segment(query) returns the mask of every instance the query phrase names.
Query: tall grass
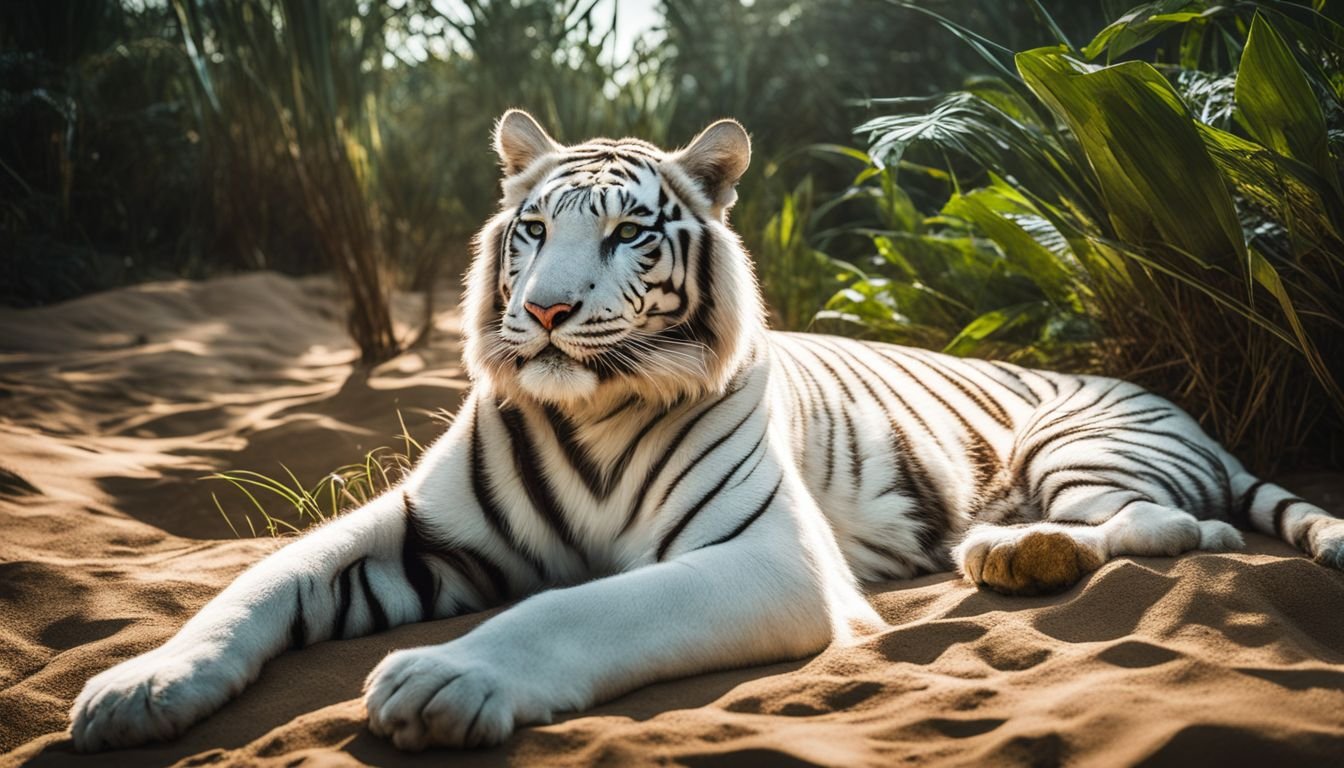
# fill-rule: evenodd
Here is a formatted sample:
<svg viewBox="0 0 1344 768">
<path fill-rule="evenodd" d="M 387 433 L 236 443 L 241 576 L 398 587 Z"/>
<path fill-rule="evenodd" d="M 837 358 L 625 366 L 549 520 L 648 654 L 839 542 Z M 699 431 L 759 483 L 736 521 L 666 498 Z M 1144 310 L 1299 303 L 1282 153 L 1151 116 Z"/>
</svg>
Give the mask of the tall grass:
<svg viewBox="0 0 1344 768">
<path fill-rule="evenodd" d="M 1267 470 L 1286 460 L 1338 465 L 1344 455 L 1344 371 L 1344 243 L 1341 238 L 1340 70 L 1344 27 L 1308 6 L 1277 2 L 1215 6 L 1201 1 L 1142 5 L 1102 30 L 1081 50 L 1062 39 L 1052 46 L 1016 52 L 1010 65 L 991 44 L 948 19 L 944 22 L 1002 66 L 1004 79 L 976 84 L 932 104 L 901 99 L 884 103 L 894 113 L 860 125 L 875 166 L 860 181 L 871 188 L 913 155 L 936 158 L 954 171 L 950 197 L 934 221 L 992 246 L 989 271 L 964 278 L 986 287 L 1010 274 L 1021 277 L 1033 298 L 1020 303 L 1004 290 L 991 291 L 993 305 L 934 324 L 956 335 L 943 346 L 954 352 L 979 351 L 966 337 L 1035 346 L 1064 324 L 1087 332 L 1099 369 L 1138 380 L 1176 399 L 1224 441 Z M 917 311 L 933 285 L 926 269 L 904 267 L 930 240 L 925 236 L 890 249 L 875 237 L 881 278 L 861 274 L 829 307 L 882 332 L 865 314 L 894 318 Z M 1124 58 L 1143 49 L 1159 52 L 1154 63 Z M 931 303 L 942 310 L 954 303 L 951 296 Z M 899 192 L 880 190 L 878 199 L 899 198 Z"/>
<path fill-rule="evenodd" d="M 926 93 L 959 80 L 976 65 L 973 51 L 951 48 L 929 33 L 932 20 L 873 13 L 873 0 L 838 0 L 824 4 L 761 0 L 751 4 L 663 0 L 656 29 L 625 56 L 613 44 L 615 21 L 628 5 L 587 0 L 472 0 L 458 3 L 277 0 L 139 2 L 95 1 L 0 4 L 0 236 L 15 247 L 0 250 L 0 303 L 39 304 L 130 281 L 264 268 L 299 274 L 334 267 L 349 275 L 352 326 L 373 359 L 388 353 L 391 344 L 378 302 L 393 282 L 427 291 L 466 266 L 469 238 L 494 205 L 498 178 L 488 141 L 492 120 L 509 106 L 529 108 L 563 141 L 603 134 L 635 135 L 668 145 L 682 144 L 713 118 L 736 116 L 753 132 L 757 159 L 743 184 L 735 222 L 751 249 L 764 251 L 773 212 L 795 185 L 770 180 L 771 161 L 809 143 L 844 139 L 857 113 L 845 100 L 889 93 Z M 966 0 L 957 6 L 972 22 L 1036 39 L 1026 4 Z M 777 305 L 806 300 L 762 261 L 766 292 Z M 1088 13 L 1084 4 L 1045 0 L 1072 16 Z M 833 171 L 818 170 L 818 190 L 836 181 Z M 789 309 L 781 313 L 805 322 L 805 312 Z"/>
<path fill-rule="evenodd" d="M 248 191 L 266 186 L 276 174 L 291 180 L 315 247 L 336 276 L 347 298 L 347 325 L 367 364 L 379 363 L 400 351 L 389 309 L 389 273 L 382 230 L 384 219 L 377 190 L 382 146 L 378 114 L 386 15 L 380 5 L 346 0 L 242 0 L 230 3 L 172 0 L 200 91 L 195 106 L 215 184 L 217 209 L 238 216 L 245 248 L 260 250 L 253 240 L 266 231 L 256 217 L 267 212 L 247 204 Z"/>
</svg>

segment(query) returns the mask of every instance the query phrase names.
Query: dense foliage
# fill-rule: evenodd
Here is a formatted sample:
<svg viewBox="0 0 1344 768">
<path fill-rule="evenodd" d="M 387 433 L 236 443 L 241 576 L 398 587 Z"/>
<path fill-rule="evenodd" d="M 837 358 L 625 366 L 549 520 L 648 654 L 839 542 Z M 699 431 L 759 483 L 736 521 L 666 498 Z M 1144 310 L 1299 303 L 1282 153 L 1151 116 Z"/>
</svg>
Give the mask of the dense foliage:
<svg viewBox="0 0 1344 768">
<path fill-rule="evenodd" d="M 843 139 L 859 113 L 847 101 L 874 95 L 927 93 L 956 85 L 976 63 L 974 53 L 932 34 L 933 20 L 910 19 L 869 0 L 809 4 L 772 0 L 750 3 L 668 0 L 658 5 L 659 27 L 625 55 L 612 42 L 620 5 L 606 0 L 472 0 L 460 3 L 287 0 L 169 0 L 47 0 L 0 4 L 0 231 L 0 302 L 23 305 L 49 302 L 130 281 L 264 267 L 294 273 L 349 266 L 365 281 L 382 279 L 368 268 L 374 263 L 408 286 L 423 287 L 464 267 L 469 236 L 492 208 L 498 179 L 488 141 L 492 120 L 511 105 L 529 108 L 563 141 L 601 134 L 633 134 L 676 145 L 710 120 L 731 113 L 753 127 L 759 159 L 745 188 L 761 187 L 770 158 L 815 141 Z M 971 24 L 1029 29 L 1026 5 L 942 0 L 936 6 L 965 6 Z"/>
<path fill-rule="evenodd" d="M 896 99 L 883 105 L 898 112 L 866 121 L 857 131 L 868 140 L 867 168 L 847 195 L 877 202 L 877 225 L 856 230 L 870 239 L 876 257 L 840 266 L 853 280 L 829 302 L 823 318 L 856 324 L 870 334 L 942 346 L 957 354 L 995 354 L 1047 364 L 1080 365 L 1141 381 L 1177 399 L 1217 435 L 1265 468 L 1285 459 L 1335 463 L 1341 457 L 1344 305 L 1344 205 L 1341 157 L 1344 28 L 1321 8 L 1277 2 L 1228 4 L 1175 0 L 1145 4 L 1120 17 L 1079 49 L 1062 35 L 1056 45 L 1020 51 L 1007 63 L 984 41 L 984 50 L 1004 77 L 981 80 L 935 101 Z M 917 215 L 894 178 L 920 147 L 951 163 L 951 193 L 933 218 Z"/>
</svg>

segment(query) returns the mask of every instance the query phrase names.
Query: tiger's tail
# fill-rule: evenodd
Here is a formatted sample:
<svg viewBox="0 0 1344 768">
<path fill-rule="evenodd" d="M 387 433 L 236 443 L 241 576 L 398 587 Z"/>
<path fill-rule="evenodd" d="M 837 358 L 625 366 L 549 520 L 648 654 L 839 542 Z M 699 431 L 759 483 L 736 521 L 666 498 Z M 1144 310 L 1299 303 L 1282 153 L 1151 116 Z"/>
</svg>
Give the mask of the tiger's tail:
<svg viewBox="0 0 1344 768">
<path fill-rule="evenodd" d="M 1230 522 L 1236 527 L 1275 536 L 1307 554 L 1323 565 L 1344 570 L 1344 521 L 1312 503 L 1298 497 L 1281 486 L 1258 478 L 1246 471 L 1241 470 L 1231 477 L 1234 505 L 1230 513 Z"/>
</svg>

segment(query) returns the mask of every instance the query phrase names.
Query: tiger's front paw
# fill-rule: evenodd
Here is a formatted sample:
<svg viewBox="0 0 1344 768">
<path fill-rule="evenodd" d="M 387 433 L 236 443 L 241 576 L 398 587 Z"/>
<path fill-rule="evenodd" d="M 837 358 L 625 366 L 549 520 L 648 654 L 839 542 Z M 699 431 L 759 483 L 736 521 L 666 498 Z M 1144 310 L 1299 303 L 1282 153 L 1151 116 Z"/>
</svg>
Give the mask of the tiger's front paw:
<svg viewBox="0 0 1344 768">
<path fill-rule="evenodd" d="M 85 752 L 138 745 L 146 742 L 170 739 L 220 707 L 247 682 L 246 673 L 226 661 L 212 662 L 199 655 L 175 654 L 164 647 L 126 661 L 91 678 L 75 701 L 70 712 L 72 738 L 76 749 Z"/>
<path fill-rule="evenodd" d="M 371 673 L 365 684 L 365 702 L 371 731 L 392 741 L 399 750 L 420 750 L 429 746 L 478 747 L 496 745 L 511 735 L 517 725 L 549 722 L 556 709 L 553 696 L 545 695 L 546 686 L 530 681 L 479 653 L 450 644 L 404 650 L 390 654 Z"/>
</svg>

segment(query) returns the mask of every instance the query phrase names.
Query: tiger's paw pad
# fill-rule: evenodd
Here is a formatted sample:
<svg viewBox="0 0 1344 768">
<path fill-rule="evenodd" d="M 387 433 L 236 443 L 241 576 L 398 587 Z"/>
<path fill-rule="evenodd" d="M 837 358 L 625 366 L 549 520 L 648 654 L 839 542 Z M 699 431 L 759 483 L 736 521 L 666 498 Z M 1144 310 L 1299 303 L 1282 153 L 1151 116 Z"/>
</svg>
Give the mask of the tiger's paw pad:
<svg viewBox="0 0 1344 768">
<path fill-rule="evenodd" d="M 399 749 L 417 751 L 433 746 L 460 747 L 483 747 L 497 745 L 511 735 L 517 723 L 549 721 L 551 713 L 525 693 L 503 668 L 441 646 L 403 650 L 391 654 L 372 671 L 365 685 L 365 701 L 370 731 L 389 740 Z"/>
<path fill-rule="evenodd" d="M 1061 592 L 1074 585 L 1087 573 L 1097 569 L 1104 561 L 1099 555 L 1079 543 L 1067 534 L 1059 531 L 1032 531 L 1006 540 L 972 536 L 957 549 L 962 572 L 979 586 L 1009 595 L 1040 595 Z"/>
</svg>

